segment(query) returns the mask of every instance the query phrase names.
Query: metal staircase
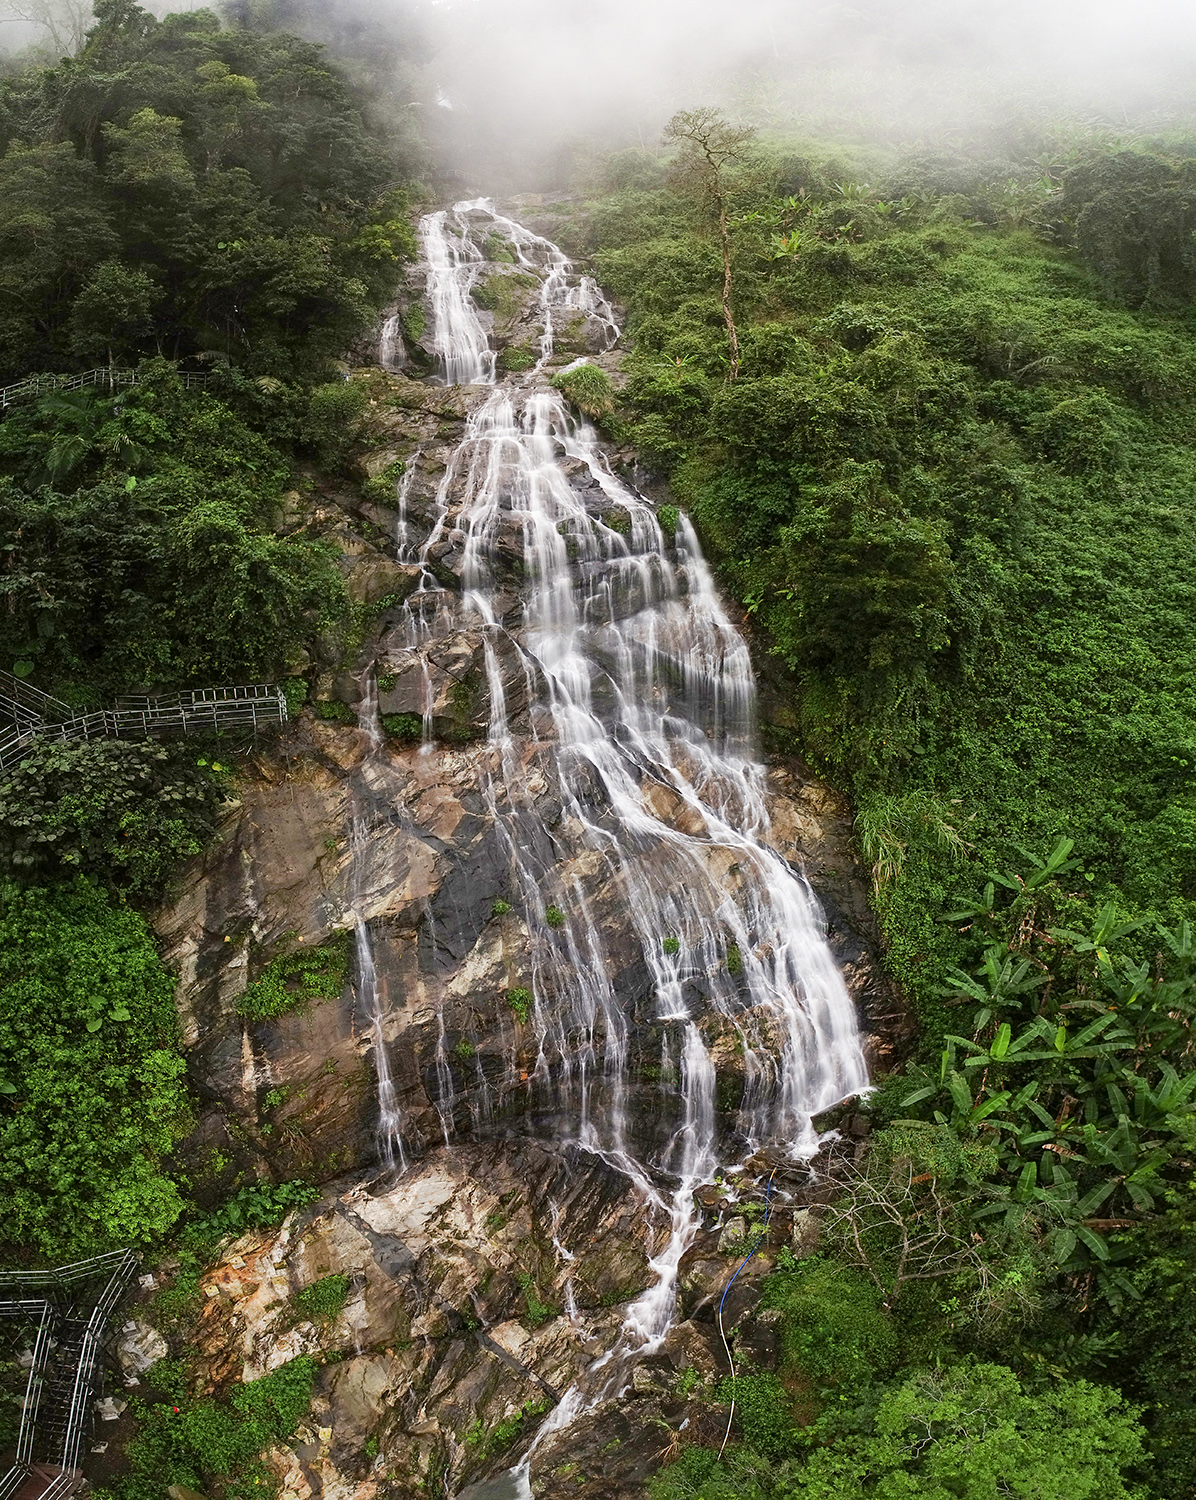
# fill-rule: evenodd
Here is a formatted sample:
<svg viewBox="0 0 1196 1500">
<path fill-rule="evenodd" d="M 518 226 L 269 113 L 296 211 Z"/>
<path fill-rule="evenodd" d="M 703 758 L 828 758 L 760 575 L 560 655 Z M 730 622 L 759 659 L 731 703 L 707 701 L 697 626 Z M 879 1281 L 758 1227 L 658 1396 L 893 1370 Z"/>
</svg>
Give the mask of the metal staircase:
<svg viewBox="0 0 1196 1500">
<path fill-rule="evenodd" d="M 118 698 L 115 707 L 81 713 L 75 708 L 0 670 L 0 771 L 8 770 L 27 757 L 37 740 L 61 741 L 110 737 L 143 738 L 169 733 L 188 733 L 274 725 L 286 722 L 288 715 L 286 700 L 281 687 L 259 684 L 250 686 L 207 688 L 154 697 L 127 695 Z"/>
<path fill-rule="evenodd" d="M 0 1343 L 19 1353 L 17 1361 L 0 1361 L 0 1374 L 28 1366 L 23 1399 L 17 1390 L 5 1391 L 20 1402 L 21 1412 L 17 1440 L 10 1468 L 0 1475 L 0 1500 L 38 1496 L 40 1500 L 59 1500 L 76 1492 L 82 1482 L 81 1453 L 91 1420 L 91 1403 L 98 1390 L 107 1325 L 127 1287 L 139 1261 L 133 1251 L 120 1251 L 49 1271 L 20 1272 L 0 1271 L 0 1330 Z"/>
</svg>

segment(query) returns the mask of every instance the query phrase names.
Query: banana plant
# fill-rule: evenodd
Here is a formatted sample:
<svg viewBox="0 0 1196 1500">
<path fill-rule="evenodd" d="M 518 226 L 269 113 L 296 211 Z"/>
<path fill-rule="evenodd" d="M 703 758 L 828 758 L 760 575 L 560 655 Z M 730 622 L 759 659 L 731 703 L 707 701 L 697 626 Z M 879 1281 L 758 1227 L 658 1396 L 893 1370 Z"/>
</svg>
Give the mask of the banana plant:
<svg viewBox="0 0 1196 1500">
<path fill-rule="evenodd" d="M 1075 844 L 1071 838 L 1060 837 L 1049 855 L 1044 861 L 1019 845 L 1014 846 L 1031 867 L 1025 876 L 1015 876 L 993 873 L 988 880 L 980 898 L 965 898 L 957 909 L 947 914 L 945 920 L 952 923 L 995 914 L 999 887 L 1016 895 L 1037 891 L 1059 876 L 1080 869 L 1080 861 L 1070 858 Z"/>
<path fill-rule="evenodd" d="M 964 995 L 978 1002 L 980 1008 L 975 1017 L 977 1030 L 986 1026 L 995 1012 L 1018 1004 L 1021 998 L 1044 984 L 1049 976 L 1035 969 L 1030 960 L 1017 958 L 1001 945 L 993 944 L 985 951 L 982 971 L 974 978 L 958 968 L 948 971 L 949 984 L 941 987 L 940 993 L 953 996 Z"/>
<path fill-rule="evenodd" d="M 1051 936 L 1057 940 L 1066 941 L 1077 955 L 1095 953 L 1100 964 L 1110 965 L 1108 949 L 1113 942 L 1145 925 L 1145 919 L 1120 921 L 1114 904 L 1108 903 L 1098 911 L 1088 935 L 1064 929 L 1051 929 Z"/>
</svg>

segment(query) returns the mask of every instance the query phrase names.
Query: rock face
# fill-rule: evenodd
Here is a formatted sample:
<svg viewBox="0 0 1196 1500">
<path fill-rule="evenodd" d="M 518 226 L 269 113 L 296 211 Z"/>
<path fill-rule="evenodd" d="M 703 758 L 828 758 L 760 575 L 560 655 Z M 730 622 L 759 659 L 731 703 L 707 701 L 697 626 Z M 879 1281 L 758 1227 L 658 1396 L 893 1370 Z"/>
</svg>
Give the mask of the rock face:
<svg viewBox="0 0 1196 1500">
<path fill-rule="evenodd" d="M 510 891 L 508 862 L 481 790 L 489 753 L 483 744 L 439 748 L 431 754 L 391 739 L 368 760 L 369 786 L 354 778 L 367 758 L 367 739 L 359 729 L 320 721 L 305 710 L 277 753 L 258 755 L 213 849 L 187 872 L 181 893 L 156 919 L 168 961 L 181 975 L 178 993 L 194 1081 L 209 1106 L 192 1148 L 200 1164 L 212 1149 L 229 1159 L 220 1186 L 238 1164 L 277 1176 L 322 1179 L 374 1160 L 377 1105 L 369 1023 L 351 979 L 342 993 L 273 1020 L 250 1021 L 237 1012 L 246 987 L 277 953 L 315 947 L 351 927 L 354 904 L 371 925 L 380 992 L 407 1137 L 414 1153 L 443 1139 L 446 1125 L 456 1137 L 535 1127 L 535 1036 L 511 1006 L 510 993 L 531 985 L 534 941 L 523 913 L 500 910 Z M 844 805 L 831 791 L 783 761 L 767 772 L 773 842 L 786 859 L 804 869 L 831 917 L 828 938 L 865 1017 L 886 1004 Z M 354 811 L 365 806 L 368 834 L 355 892 L 351 843 Z M 614 879 L 595 881 L 595 905 L 617 909 L 623 897 Z"/>
<path fill-rule="evenodd" d="M 863 1018 L 888 1013 L 846 807 L 793 760 L 750 765 L 751 687 L 742 640 L 718 603 L 691 533 L 667 537 L 535 372 L 502 385 L 447 388 L 378 369 L 359 371 L 369 402 L 352 480 L 290 495 L 279 526 L 338 546 L 363 628 L 352 652 L 327 642 L 305 663 L 312 703 L 244 765 L 217 844 L 190 867 L 156 927 L 179 978 L 179 1004 L 202 1116 L 187 1150 L 202 1197 L 256 1176 L 324 1184 L 325 1200 L 276 1234 L 245 1238 L 208 1276 L 199 1340 L 208 1385 L 252 1378 L 301 1353 L 331 1354 L 302 1440 L 271 1459 L 288 1498 L 447 1495 L 502 1471 L 536 1439 L 535 1493 L 631 1495 L 699 1409 L 686 1394 L 726 1368 L 714 1308 L 739 1259 L 748 1219 L 725 1223 L 726 1192 L 707 1185 L 719 1160 L 779 1174 L 777 1222 L 727 1303 L 758 1361 L 768 1358 L 769 1327 L 748 1317 L 769 1255 L 817 1196 L 808 1170 L 785 1153 L 819 1101 L 833 1103 L 865 1077 L 840 972 Z M 545 346 L 545 299 L 554 296 L 549 354 L 559 361 L 610 336 L 609 311 L 591 288 L 571 286 L 559 252 L 497 216 L 485 238 L 467 214 L 460 230 L 486 264 L 460 256 L 478 296 L 451 314 L 503 351 Z M 328 1274 L 349 1277 L 349 1301 L 327 1325 L 302 1320 L 290 1297 Z M 818 1038 L 834 1033 L 855 1060 L 839 1076 L 821 1066 Z M 413 337 L 405 341 L 435 360 L 444 328 Z M 795 1245 L 817 1241 L 808 1214 Z"/>
<path fill-rule="evenodd" d="M 321 1202 L 270 1234 L 248 1234 L 230 1245 L 202 1281 L 203 1309 L 193 1338 L 201 1387 L 218 1390 L 234 1379 L 251 1380 L 304 1353 L 323 1361 L 311 1413 L 292 1443 L 267 1455 L 286 1500 L 349 1500 L 453 1494 L 512 1463 L 538 1435 L 535 1492 L 550 1499 L 635 1494 L 679 1435 L 719 1437 L 726 1417 L 709 1405 L 728 1364 L 716 1316 L 724 1290 L 761 1231 L 737 1234 L 744 1221 L 717 1189 L 708 1193 L 707 1223 L 682 1265 L 678 1317 L 660 1349 L 627 1371 L 612 1393 L 559 1432 L 544 1431 L 562 1396 L 618 1339 L 629 1301 L 654 1280 L 648 1262 L 667 1239 L 667 1224 L 649 1213 L 625 1177 L 592 1156 L 515 1140 L 432 1150 L 397 1183 L 367 1179 L 332 1187 Z M 816 1193 L 799 1172 L 774 1182 L 774 1212 L 757 1254 L 741 1269 L 723 1309 L 723 1327 L 738 1355 L 767 1366 L 775 1355 L 772 1313 L 757 1314 L 761 1284 L 783 1244 L 808 1253 L 810 1209 L 792 1206 Z M 294 1296 L 331 1274 L 349 1280 L 343 1309 L 320 1321 L 304 1316 Z M 128 1338 L 130 1383 L 142 1372 L 149 1331 L 138 1321 L 139 1339 Z"/>
</svg>

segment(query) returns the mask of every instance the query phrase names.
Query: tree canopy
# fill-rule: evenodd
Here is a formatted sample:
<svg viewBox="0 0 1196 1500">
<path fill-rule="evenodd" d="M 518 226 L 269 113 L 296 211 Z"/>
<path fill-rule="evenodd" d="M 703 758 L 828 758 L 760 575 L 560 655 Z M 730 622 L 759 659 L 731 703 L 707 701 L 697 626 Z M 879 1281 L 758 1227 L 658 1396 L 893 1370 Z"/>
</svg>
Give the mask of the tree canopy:
<svg viewBox="0 0 1196 1500">
<path fill-rule="evenodd" d="M 95 23 L 78 55 L 0 83 L 0 380 L 37 368 L 63 369 L 155 352 L 171 358 L 217 356 L 274 376 L 301 375 L 339 357 L 394 285 L 398 267 L 414 248 L 398 162 L 363 122 L 359 100 L 313 44 L 282 33 L 224 28 L 210 10 L 156 19 L 130 0 L 98 0 Z"/>
</svg>

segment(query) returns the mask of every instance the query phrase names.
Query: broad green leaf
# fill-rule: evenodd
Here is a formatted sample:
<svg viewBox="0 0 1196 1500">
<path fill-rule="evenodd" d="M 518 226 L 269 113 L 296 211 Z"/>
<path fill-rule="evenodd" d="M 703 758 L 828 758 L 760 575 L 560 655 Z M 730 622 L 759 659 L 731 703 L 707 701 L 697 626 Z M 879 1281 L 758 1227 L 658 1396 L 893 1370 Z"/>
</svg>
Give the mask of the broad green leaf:
<svg viewBox="0 0 1196 1500">
<path fill-rule="evenodd" d="M 1071 1256 L 1077 1242 L 1076 1234 L 1069 1230 L 1063 1229 L 1057 1231 L 1052 1237 L 1051 1243 L 1054 1256 L 1058 1263 L 1063 1263 Z"/>
<path fill-rule="evenodd" d="M 1080 1217 L 1088 1217 L 1110 1196 L 1116 1185 L 1114 1181 L 1100 1184 L 1084 1196 L 1077 1206 L 1076 1211 Z"/>
<path fill-rule="evenodd" d="M 1107 1242 L 1102 1236 L 1083 1226 L 1075 1226 L 1075 1233 L 1077 1237 L 1089 1250 L 1096 1258 L 1103 1261 L 1108 1260 L 1110 1251 Z"/>
</svg>

